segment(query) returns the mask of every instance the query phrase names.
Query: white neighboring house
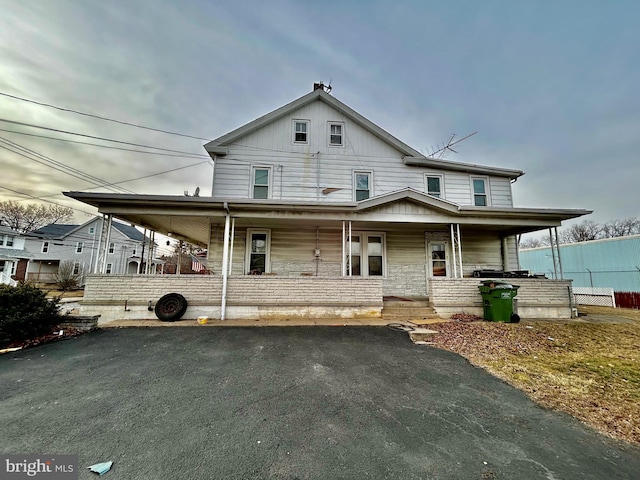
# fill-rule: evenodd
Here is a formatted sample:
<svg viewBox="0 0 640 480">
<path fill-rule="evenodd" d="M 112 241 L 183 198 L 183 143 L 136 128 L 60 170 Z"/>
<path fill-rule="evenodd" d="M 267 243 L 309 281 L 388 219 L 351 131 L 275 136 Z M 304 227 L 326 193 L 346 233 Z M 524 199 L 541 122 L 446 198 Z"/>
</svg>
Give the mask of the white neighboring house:
<svg viewBox="0 0 640 480">
<path fill-rule="evenodd" d="M 0 284 L 7 284 L 15 286 L 20 276 L 24 277 L 24 272 L 29 258 L 31 258 L 31 254 L 25 250 L 25 237 L 7 227 L 0 226 Z"/>
<path fill-rule="evenodd" d="M 39 284 L 54 283 L 54 277 L 63 261 L 74 261 L 74 272 L 93 272 L 98 258 L 98 251 L 102 218 L 95 218 L 81 225 L 59 224 L 50 224 L 27 234 L 26 248 L 32 256 L 27 267 L 24 280 Z M 146 260 L 149 256 L 148 249 L 151 243 L 149 238 L 133 226 L 113 221 L 108 245 L 105 245 L 107 259 L 105 273 L 112 274 L 135 274 L 144 271 Z M 162 261 L 153 259 L 151 273 L 155 273 Z M 151 259 L 155 253 L 154 245 Z"/>
</svg>

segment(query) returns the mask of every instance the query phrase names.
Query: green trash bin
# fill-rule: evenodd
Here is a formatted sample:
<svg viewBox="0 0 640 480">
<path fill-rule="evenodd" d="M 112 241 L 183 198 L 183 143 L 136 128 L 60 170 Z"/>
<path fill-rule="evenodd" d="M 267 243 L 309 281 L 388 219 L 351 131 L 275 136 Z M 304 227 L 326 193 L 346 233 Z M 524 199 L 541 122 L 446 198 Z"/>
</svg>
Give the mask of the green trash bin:
<svg viewBox="0 0 640 480">
<path fill-rule="evenodd" d="M 494 280 L 483 281 L 478 287 L 482 297 L 484 318 L 489 321 L 517 323 L 520 319 L 518 315 L 514 312 L 514 297 L 516 297 L 519 286 L 514 285 Z"/>
</svg>

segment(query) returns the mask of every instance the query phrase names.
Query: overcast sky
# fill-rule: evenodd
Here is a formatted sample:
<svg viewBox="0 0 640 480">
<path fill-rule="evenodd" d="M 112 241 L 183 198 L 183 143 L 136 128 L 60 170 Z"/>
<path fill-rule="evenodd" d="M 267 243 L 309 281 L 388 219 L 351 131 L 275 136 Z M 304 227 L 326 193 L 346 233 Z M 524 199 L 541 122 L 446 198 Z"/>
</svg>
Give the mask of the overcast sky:
<svg viewBox="0 0 640 480">
<path fill-rule="evenodd" d="M 115 0 L 0 0 L 0 92 L 93 114 L 208 139 L 216 138 L 311 91 L 314 81 L 332 82 L 332 95 L 424 154 L 456 133 L 460 137 L 478 130 L 477 135 L 457 145 L 459 153 L 448 160 L 521 169 L 527 173 L 513 186 L 515 206 L 593 209 L 590 219 L 599 222 L 638 215 L 640 167 L 640 43 L 639 39 L 640 1 L 456 1 L 311 1 Z M 120 186 L 137 193 L 176 194 L 201 186 L 202 195 L 209 195 L 212 169 L 205 157 L 187 158 L 142 154 L 46 139 L 0 131 L 0 200 L 27 198 L 5 188 L 93 212 L 89 207 L 61 196 L 60 191 L 88 189 L 95 186 L 9 151 L 18 145 L 111 183 L 204 163 Z M 0 96 L 0 118 L 201 155 L 205 141 L 169 135 L 93 119 Z M 97 141 L 0 121 L 1 129 L 87 142 Z M 90 218 L 78 213 L 77 222 Z M 105 145 L 137 148 L 101 142 Z"/>
</svg>

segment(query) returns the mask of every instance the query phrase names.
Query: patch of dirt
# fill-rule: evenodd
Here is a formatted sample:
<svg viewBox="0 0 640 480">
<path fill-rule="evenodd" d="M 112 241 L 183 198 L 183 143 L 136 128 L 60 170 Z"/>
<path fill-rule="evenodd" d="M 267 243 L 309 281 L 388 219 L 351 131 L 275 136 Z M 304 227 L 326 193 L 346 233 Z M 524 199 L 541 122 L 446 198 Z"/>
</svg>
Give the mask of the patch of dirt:
<svg viewBox="0 0 640 480">
<path fill-rule="evenodd" d="M 17 342 L 10 343 L 7 348 L 13 349 L 14 348 L 18 348 L 22 349 L 35 346 L 40 345 L 78 336 L 88 332 L 87 330 L 83 330 L 72 328 L 63 328 L 56 326 L 50 333 L 26 340 Z M 62 331 L 62 334 L 58 333 Z"/>
</svg>

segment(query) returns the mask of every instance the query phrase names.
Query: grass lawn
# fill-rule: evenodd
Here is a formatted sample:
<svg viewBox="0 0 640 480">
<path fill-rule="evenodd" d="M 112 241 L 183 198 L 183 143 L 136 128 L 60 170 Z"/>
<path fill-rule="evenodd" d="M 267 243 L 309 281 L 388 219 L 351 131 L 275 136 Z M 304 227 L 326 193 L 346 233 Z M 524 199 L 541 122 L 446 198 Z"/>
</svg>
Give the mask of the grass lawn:
<svg viewBox="0 0 640 480">
<path fill-rule="evenodd" d="M 605 315 L 621 317 L 630 323 L 589 323 L 546 321 L 524 321 L 519 324 L 508 324 L 481 322 L 473 323 L 450 323 L 437 325 L 438 334 L 423 338 L 435 346 L 461 354 L 475 365 L 485 368 L 493 374 L 524 391 L 532 398 L 544 406 L 565 412 L 613 437 L 640 444 L 640 312 L 636 310 L 599 307 L 586 307 L 579 310 L 587 313 L 586 320 L 591 315 Z"/>
</svg>

